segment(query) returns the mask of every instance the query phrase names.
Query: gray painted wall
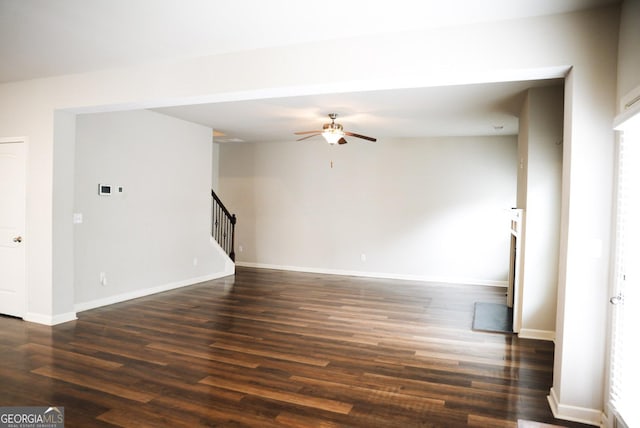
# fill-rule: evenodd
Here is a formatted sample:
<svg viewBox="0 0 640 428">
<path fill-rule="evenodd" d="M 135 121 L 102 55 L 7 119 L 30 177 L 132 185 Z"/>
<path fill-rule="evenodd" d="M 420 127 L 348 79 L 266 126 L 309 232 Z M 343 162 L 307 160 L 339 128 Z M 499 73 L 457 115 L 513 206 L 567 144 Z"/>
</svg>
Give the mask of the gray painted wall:
<svg viewBox="0 0 640 428">
<path fill-rule="evenodd" d="M 520 122 L 520 132 L 518 142 L 519 161 L 518 208 L 523 208 L 525 212 L 521 243 L 521 289 L 517 296 L 521 299 L 522 317 L 521 333 L 525 336 L 554 339 L 555 334 L 559 253 L 562 177 L 563 88 L 559 86 L 535 88 L 529 90 L 523 106 Z"/>
<path fill-rule="evenodd" d="M 220 145 L 220 186 L 223 199 L 238 216 L 237 258 L 240 263 L 307 270 L 432 280 L 437 281 L 505 285 L 508 273 L 509 249 L 508 210 L 515 205 L 516 187 L 516 137 L 464 137 L 411 140 L 380 140 L 375 143 L 361 142 L 355 139 L 345 146 L 330 146 L 321 139 L 306 142 Z"/>
<path fill-rule="evenodd" d="M 75 251 L 75 304 L 88 305 L 93 302 L 187 281 L 208 276 L 223 270 L 224 262 L 210 245 L 211 129 L 148 111 L 125 112 L 78 115 L 77 120 L 75 191 L 75 212 L 83 214 L 83 223 L 75 225 L 74 243 Z M 111 184 L 116 192 L 112 196 L 98 196 L 98 183 Z M 100 275 L 104 271 L 108 285 L 101 285 Z M 117 193 L 118 185 L 123 187 L 124 193 Z"/>
</svg>

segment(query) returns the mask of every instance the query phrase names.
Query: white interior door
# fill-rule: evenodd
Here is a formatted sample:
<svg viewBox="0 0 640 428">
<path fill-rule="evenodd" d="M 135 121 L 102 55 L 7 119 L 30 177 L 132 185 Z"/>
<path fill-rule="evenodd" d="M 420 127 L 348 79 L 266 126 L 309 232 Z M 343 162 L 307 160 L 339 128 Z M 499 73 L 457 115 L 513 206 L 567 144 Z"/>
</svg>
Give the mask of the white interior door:
<svg viewBox="0 0 640 428">
<path fill-rule="evenodd" d="M 25 246 L 26 172 L 26 160 L 25 143 L 21 141 L 8 141 L 0 139 L 0 313 L 20 317 L 24 316 L 26 305 Z"/>
</svg>

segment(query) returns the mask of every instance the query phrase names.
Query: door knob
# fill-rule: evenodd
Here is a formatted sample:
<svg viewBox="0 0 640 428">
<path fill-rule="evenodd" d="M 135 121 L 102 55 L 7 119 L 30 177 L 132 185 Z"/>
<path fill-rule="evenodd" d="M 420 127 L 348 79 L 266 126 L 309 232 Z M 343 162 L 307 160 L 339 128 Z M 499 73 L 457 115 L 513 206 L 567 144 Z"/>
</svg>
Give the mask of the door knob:
<svg viewBox="0 0 640 428">
<path fill-rule="evenodd" d="M 612 305 L 617 305 L 621 303 L 623 303 L 624 298 L 622 294 L 619 294 L 615 296 L 610 298 L 609 300 Z"/>
<path fill-rule="evenodd" d="M 23 238 L 20 236 L 16 236 L 18 237 L 13 238 L 13 242 L 17 243 L 21 243 Z"/>
</svg>

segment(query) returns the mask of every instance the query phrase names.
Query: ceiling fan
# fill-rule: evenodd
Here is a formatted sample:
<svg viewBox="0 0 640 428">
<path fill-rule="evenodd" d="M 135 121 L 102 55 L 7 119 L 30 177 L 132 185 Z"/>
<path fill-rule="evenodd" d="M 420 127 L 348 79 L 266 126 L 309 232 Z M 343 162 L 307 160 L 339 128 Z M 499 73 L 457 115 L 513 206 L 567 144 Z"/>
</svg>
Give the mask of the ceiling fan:
<svg viewBox="0 0 640 428">
<path fill-rule="evenodd" d="M 329 144 L 346 144 L 347 142 L 344 136 L 350 136 L 363 139 L 370 141 L 375 142 L 377 138 L 374 138 L 350 132 L 344 131 L 342 125 L 334 122 L 338 115 L 337 113 L 330 113 L 328 115 L 332 122 L 324 124 L 322 130 L 294 132 L 295 135 L 302 135 L 311 134 L 296 140 L 299 141 L 304 140 L 315 136 L 322 135 Z"/>
</svg>

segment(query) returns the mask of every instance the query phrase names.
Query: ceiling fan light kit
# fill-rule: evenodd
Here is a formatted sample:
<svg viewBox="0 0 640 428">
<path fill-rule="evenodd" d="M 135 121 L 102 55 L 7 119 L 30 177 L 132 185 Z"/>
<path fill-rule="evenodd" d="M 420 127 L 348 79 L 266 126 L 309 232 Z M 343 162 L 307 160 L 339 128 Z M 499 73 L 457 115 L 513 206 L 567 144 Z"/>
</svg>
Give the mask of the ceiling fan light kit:
<svg viewBox="0 0 640 428">
<path fill-rule="evenodd" d="M 344 133 L 339 131 L 325 131 L 321 134 L 329 144 L 333 145 L 337 144 L 344 135 Z"/>
<path fill-rule="evenodd" d="M 332 113 L 328 115 L 332 121 L 330 124 L 323 124 L 323 130 L 322 135 L 328 143 L 333 145 L 337 144 L 344 135 L 343 126 L 335 123 L 336 113 Z"/>
<path fill-rule="evenodd" d="M 304 140 L 321 134 L 325 140 L 331 145 L 340 144 L 346 144 L 345 135 L 363 139 L 370 141 L 375 142 L 375 138 L 349 132 L 345 132 L 342 125 L 334 122 L 338 115 L 335 113 L 331 113 L 327 116 L 331 119 L 331 123 L 324 124 L 322 131 L 305 131 L 295 132 L 295 135 L 301 135 L 310 134 L 297 140 L 299 141 Z"/>
</svg>

